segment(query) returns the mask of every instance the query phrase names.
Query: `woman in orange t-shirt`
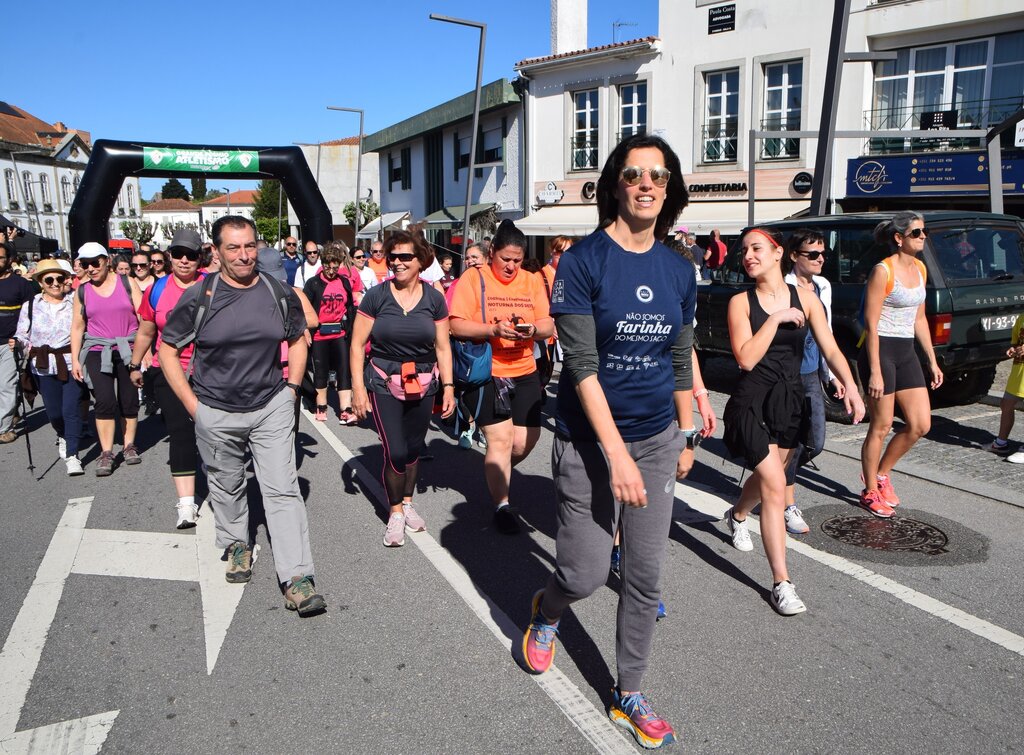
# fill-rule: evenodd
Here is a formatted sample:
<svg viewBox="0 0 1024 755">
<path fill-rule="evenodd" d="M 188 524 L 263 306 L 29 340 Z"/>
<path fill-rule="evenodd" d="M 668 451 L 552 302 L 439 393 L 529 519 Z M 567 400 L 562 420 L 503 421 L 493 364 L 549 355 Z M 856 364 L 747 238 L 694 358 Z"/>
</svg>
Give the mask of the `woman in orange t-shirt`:
<svg viewBox="0 0 1024 755">
<path fill-rule="evenodd" d="M 463 275 L 453 297 L 450 314 L 452 335 L 458 339 L 479 341 L 489 339 L 492 350 L 492 380 L 481 387 L 465 394 L 463 400 L 473 412 L 488 444 L 484 462 L 486 481 L 496 507 L 494 518 L 496 529 L 505 534 L 514 534 L 520 530 L 518 515 L 509 505 L 511 469 L 527 457 L 539 438 L 541 422 L 541 390 L 533 354 L 534 342 L 543 342 L 552 335 L 554 327 L 543 282 L 537 275 L 520 271 L 526 245 L 525 235 L 508 219 L 500 224 L 493 241 L 489 263 Z M 483 284 L 483 308 L 481 304 L 481 279 Z"/>
</svg>

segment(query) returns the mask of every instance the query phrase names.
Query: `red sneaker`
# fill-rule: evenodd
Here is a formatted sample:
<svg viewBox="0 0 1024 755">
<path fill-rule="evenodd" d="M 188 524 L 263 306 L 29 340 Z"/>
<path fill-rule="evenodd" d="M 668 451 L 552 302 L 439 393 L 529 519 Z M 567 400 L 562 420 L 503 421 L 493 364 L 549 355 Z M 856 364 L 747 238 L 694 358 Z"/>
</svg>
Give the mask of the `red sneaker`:
<svg viewBox="0 0 1024 755">
<path fill-rule="evenodd" d="M 558 621 L 550 624 L 539 609 L 543 595 L 543 589 L 534 594 L 532 602 L 532 617 L 531 622 L 524 635 L 522 647 L 523 658 L 528 670 L 535 674 L 541 674 L 545 672 L 551 667 L 556 649 L 555 643 L 558 632 Z"/>
<path fill-rule="evenodd" d="M 895 512 L 882 498 L 881 493 L 877 490 L 868 490 L 866 489 L 862 491 L 859 502 L 860 506 L 879 518 L 892 518 Z"/>
<path fill-rule="evenodd" d="M 613 701 L 609 709 L 609 718 L 614 723 L 630 732 L 641 746 L 646 749 L 655 749 L 675 741 L 675 732 L 669 723 L 655 713 L 643 694 L 638 692 L 623 696 L 617 687 L 613 691 Z"/>
<path fill-rule="evenodd" d="M 878 491 L 882 498 L 889 506 L 894 508 L 900 505 L 900 500 L 895 491 L 889 475 L 877 475 L 877 485 Z"/>
</svg>

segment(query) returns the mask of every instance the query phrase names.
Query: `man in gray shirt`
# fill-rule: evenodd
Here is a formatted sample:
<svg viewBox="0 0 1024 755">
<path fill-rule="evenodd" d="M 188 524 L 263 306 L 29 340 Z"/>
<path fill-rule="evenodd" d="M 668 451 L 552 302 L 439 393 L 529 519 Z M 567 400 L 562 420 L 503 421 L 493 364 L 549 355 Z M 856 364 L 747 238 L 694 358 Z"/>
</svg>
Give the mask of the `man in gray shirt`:
<svg viewBox="0 0 1024 755">
<path fill-rule="evenodd" d="M 304 616 L 324 612 L 327 603 L 316 591 L 305 504 L 299 488 L 295 460 L 294 409 L 300 386 L 284 382 L 280 344 L 286 340 L 289 375 L 301 376 L 306 364 L 305 320 L 298 298 L 290 288 L 257 272 L 256 228 L 250 219 L 228 215 L 214 222 L 212 239 L 221 261 L 221 272 L 188 289 L 172 311 L 163 330 L 159 357 L 167 382 L 194 419 L 198 447 L 206 466 L 211 507 L 214 513 L 218 546 L 227 549 L 227 582 L 246 582 L 251 578 L 252 558 L 246 490 L 245 451 L 249 448 L 262 494 L 279 582 L 285 594 L 286 606 Z M 186 378 L 179 357 L 188 344 L 194 344 L 191 382 Z"/>
</svg>

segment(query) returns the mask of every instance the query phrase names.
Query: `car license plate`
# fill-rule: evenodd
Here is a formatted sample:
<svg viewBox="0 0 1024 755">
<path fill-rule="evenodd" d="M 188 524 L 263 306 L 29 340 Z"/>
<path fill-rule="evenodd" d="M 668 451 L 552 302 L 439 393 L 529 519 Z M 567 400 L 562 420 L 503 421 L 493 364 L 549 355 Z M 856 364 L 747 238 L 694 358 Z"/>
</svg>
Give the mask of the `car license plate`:
<svg viewBox="0 0 1024 755">
<path fill-rule="evenodd" d="M 981 326 L 984 331 L 990 331 L 1007 330 L 1011 329 L 1016 321 L 1018 314 L 1014 313 L 1005 315 L 985 317 L 980 318 Z"/>
</svg>

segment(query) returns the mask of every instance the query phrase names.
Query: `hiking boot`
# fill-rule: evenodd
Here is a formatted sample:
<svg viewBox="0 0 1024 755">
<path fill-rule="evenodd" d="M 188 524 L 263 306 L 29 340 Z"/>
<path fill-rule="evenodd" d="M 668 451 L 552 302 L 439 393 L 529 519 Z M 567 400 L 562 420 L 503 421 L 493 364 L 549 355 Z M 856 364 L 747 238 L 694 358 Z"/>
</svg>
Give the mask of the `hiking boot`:
<svg viewBox="0 0 1024 755">
<path fill-rule="evenodd" d="M 795 504 L 785 508 L 784 513 L 785 524 L 787 532 L 794 535 L 809 533 L 809 527 L 803 518 L 802 513 Z"/>
<path fill-rule="evenodd" d="M 392 513 L 389 518 L 387 524 L 383 544 L 387 547 L 402 547 L 405 543 L 405 534 L 406 519 L 405 515 L 401 513 Z"/>
<path fill-rule="evenodd" d="M 225 576 L 227 583 L 247 583 L 252 577 L 252 547 L 242 541 L 235 541 L 226 548 L 227 566 Z"/>
<path fill-rule="evenodd" d="M 878 490 L 864 490 L 862 491 L 859 501 L 860 506 L 871 513 L 876 517 L 885 519 L 893 517 L 894 511 L 882 498 Z"/>
<path fill-rule="evenodd" d="M 0 444 L 6 444 L 14 442 L 18 437 L 16 432 L 12 429 L 0 434 Z"/>
<path fill-rule="evenodd" d="M 608 715 L 612 722 L 630 732 L 639 744 L 646 749 L 655 749 L 675 741 L 674 730 L 666 721 L 655 713 L 642 693 L 638 692 L 623 696 L 617 686 L 613 691 L 613 699 Z"/>
<path fill-rule="evenodd" d="M 198 516 L 198 506 L 194 503 L 183 503 L 179 502 L 176 506 L 177 513 L 177 517 L 176 529 L 188 529 L 196 526 L 196 520 Z"/>
<path fill-rule="evenodd" d="M 517 534 L 521 531 L 521 527 L 518 516 L 512 508 L 508 504 L 504 504 L 495 511 L 493 518 L 494 524 L 497 530 L 502 534 L 511 535 Z"/>
<path fill-rule="evenodd" d="M 900 500 L 895 491 L 889 475 L 877 475 L 877 488 L 882 500 L 892 508 L 900 506 Z"/>
<path fill-rule="evenodd" d="M 114 466 L 114 456 L 112 451 L 102 451 L 97 461 L 95 472 L 95 476 L 100 477 L 111 476 Z"/>
<path fill-rule="evenodd" d="M 413 503 L 403 503 L 403 510 L 405 518 L 405 525 L 407 529 L 413 532 L 420 532 L 426 530 L 426 523 L 416 510 Z"/>
<path fill-rule="evenodd" d="M 326 603 L 323 597 L 315 591 L 315 585 L 311 575 L 293 577 L 284 592 L 285 606 L 288 610 L 296 610 L 299 616 L 304 617 L 324 612 L 326 608 Z"/>
<path fill-rule="evenodd" d="M 84 474 L 84 470 L 81 461 L 75 456 L 68 456 L 65 460 L 67 476 L 78 476 Z"/>
<path fill-rule="evenodd" d="M 137 448 L 133 442 L 123 447 L 122 455 L 126 464 L 131 465 L 136 465 L 141 463 L 141 458 Z"/>
<path fill-rule="evenodd" d="M 541 674 L 547 671 L 552 664 L 556 649 L 555 641 L 558 633 L 558 621 L 550 623 L 540 610 L 540 606 L 543 596 L 543 590 L 538 590 L 533 597 L 531 611 L 532 615 L 531 622 L 524 634 L 522 646 L 523 659 L 528 671 L 535 674 Z"/>
</svg>

